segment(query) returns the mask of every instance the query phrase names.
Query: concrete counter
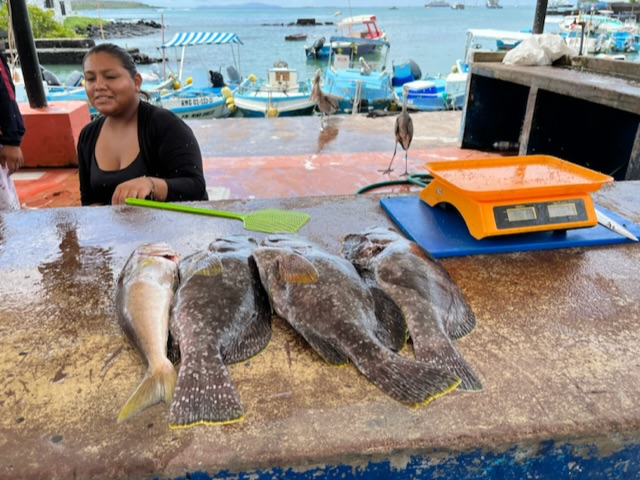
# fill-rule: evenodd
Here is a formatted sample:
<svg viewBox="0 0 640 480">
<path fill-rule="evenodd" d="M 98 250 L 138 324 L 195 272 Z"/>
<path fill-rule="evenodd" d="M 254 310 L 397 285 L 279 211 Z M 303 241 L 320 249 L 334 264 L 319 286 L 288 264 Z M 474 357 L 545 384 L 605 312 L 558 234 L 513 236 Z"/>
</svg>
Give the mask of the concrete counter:
<svg viewBox="0 0 640 480">
<path fill-rule="evenodd" d="M 168 429 L 168 408 L 162 403 L 117 426 L 118 412 L 145 372 L 141 361 L 122 335 L 115 318 L 115 281 L 130 252 L 141 242 L 164 240 L 185 255 L 207 246 L 212 235 L 243 232 L 241 222 L 137 207 L 93 207 L 31 210 L 0 214 L 0 445 L 0 478 L 191 478 L 199 472 L 202 478 L 412 478 L 417 476 L 447 478 L 552 478 L 610 478 L 636 478 L 640 469 L 640 359 L 640 268 L 640 246 L 636 244 L 450 258 L 441 260 L 466 295 L 478 318 L 478 328 L 456 345 L 482 378 L 486 389 L 479 393 L 453 392 L 420 409 L 409 409 L 383 394 L 352 367 L 333 368 L 324 363 L 286 323 L 274 317 L 274 335 L 267 349 L 250 361 L 229 367 L 245 409 L 245 420 L 236 424 L 176 430 Z M 299 233 L 337 253 L 342 236 L 375 225 L 391 225 L 374 195 L 212 202 L 214 208 L 247 212 L 269 207 L 307 211 L 312 219 Z M 594 196 L 598 204 L 640 223 L 640 181 L 608 184 Z"/>
</svg>

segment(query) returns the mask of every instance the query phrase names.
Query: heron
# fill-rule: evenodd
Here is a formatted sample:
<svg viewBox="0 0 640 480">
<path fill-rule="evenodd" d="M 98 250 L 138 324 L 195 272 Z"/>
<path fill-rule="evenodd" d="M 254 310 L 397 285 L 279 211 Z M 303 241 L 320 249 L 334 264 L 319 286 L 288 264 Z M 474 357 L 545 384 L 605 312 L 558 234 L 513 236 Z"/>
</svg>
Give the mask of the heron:
<svg viewBox="0 0 640 480">
<path fill-rule="evenodd" d="M 323 93 L 320 87 L 320 83 L 321 69 L 317 69 L 313 81 L 313 85 L 311 97 L 311 101 L 316 101 L 317 108 L 321 113 L 321 130 L 324 130 L 324 115 L 330 115 L 334 113 L 338 110 L 338 102 L 336 98 Z"/>
<path fill-rule="evenodd" d="M 405 151 L 405 171 L 403 175 L 408 176 L 408 163 L 407 156 L 409 147 L 412 141 L 413 133 L 413 123 L 406 107 L 407 90 L 406 86 L 403 90 L 403 99 L 402 110 L 396 119 L 395 126 L 395 146 L 393 155 L 390 163 L 386 170 L 379 170 L 384 174 L 389 173 L 394 170 L 391 168 L 396 154 L 398 143 L 399 143 Z"/>
</svg>

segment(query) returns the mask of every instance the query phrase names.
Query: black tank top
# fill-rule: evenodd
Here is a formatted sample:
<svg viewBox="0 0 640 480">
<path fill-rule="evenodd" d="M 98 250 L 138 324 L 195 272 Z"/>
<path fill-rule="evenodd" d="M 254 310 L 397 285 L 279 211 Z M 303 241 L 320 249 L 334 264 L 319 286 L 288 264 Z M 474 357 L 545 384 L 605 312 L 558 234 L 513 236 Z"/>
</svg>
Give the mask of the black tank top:
<svg viewBox="0 0 640 480">
<path fill-rule="evenodd" d="M 92 156 L 90 178 L 90 184 L 96 198 L 96 203 L 101 203 L 110 206 L 112 197 L 116 187 L 121 183 L 131 179 L 147 175 L 146 169 L 140 152 L 132 163 L 123 169 L 111 171 L 105 171 L 99 168 L 94 152 Z"/>
</svg>

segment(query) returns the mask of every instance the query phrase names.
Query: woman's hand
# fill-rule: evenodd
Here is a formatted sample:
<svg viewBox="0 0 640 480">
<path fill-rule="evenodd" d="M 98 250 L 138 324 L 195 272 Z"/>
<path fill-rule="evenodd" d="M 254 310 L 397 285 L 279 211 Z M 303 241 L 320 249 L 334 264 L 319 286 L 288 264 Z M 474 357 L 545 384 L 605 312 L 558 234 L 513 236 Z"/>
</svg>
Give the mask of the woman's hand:
<svg viewBox="0 0 640 480">
<path fill-rule="evenodd" d="M 152 196 L 157 199 L 156 194 L 156 186 L 160 183 L 159 179 L 143 176 L 123 182 L 117 186 L 112 197 L 112 205 L 125 204 L 125 198 L 138 198 L 143 199 L 147 197 Z"/>
<path fill-rule="evenodd" d="M 0 147 L 0 164 L 7 167 L 9 174 L 16 172 L 19 168 L 23 166 L 24 162 L 23 154 L 20 147 L 16 146 L 5 145 Z"/>
</svg>

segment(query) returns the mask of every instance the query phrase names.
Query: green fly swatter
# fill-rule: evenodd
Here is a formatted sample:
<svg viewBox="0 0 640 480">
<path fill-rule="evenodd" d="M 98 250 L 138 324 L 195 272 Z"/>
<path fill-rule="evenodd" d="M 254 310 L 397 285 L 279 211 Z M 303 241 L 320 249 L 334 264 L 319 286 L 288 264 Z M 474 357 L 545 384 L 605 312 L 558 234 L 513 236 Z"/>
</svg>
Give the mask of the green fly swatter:
<svg viewBox="0 0 640 480">
<path fill-rule="evenodd" d="M 264 209 L 253 213 L 243 214 L 190 206 L 179 204 L 162 202 L 133 198 L 127 198 L 125 202 L 129 205 L 140 206 L 191 213 L 208 215 L 242 220 L 245 229 L 267 233 L 283 233 L 281 232 L 293 233 L 297 232 L 310 218 L 308 214 L 300 212 L 272 209 Z"/>
</svg>

